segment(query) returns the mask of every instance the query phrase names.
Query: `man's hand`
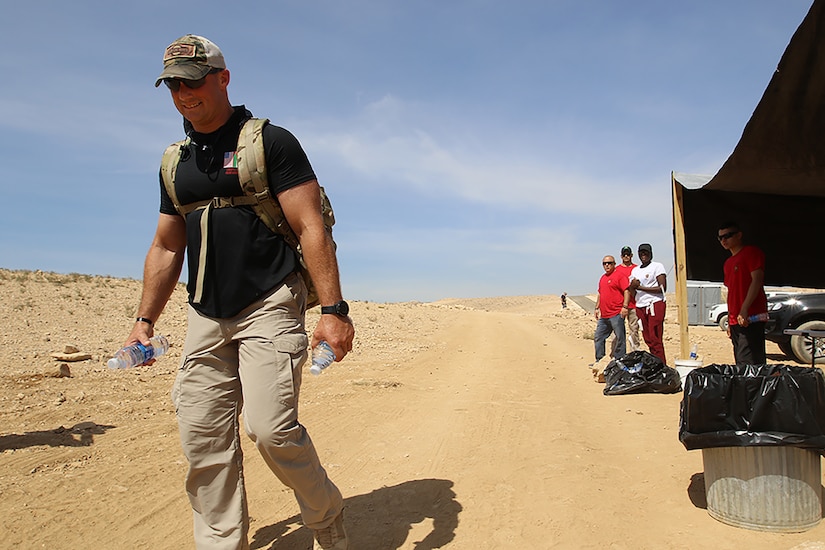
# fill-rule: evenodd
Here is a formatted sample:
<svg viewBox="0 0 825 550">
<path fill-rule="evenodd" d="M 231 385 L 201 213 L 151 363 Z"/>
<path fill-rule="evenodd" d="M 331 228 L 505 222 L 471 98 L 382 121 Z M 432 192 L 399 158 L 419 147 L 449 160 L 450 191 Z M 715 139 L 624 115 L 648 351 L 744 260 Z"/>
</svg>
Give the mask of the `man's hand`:
<svg viewBox="0 0 825 550">
<path fill-rule="evenodd" d="M 322 314 L 313 334 L 310 347 L 314 348 L 322 340 L 327 342 L 333 350 L 335 354 L 335 361 L 339 363 L 352 349 L 352 344 L 355 332 L 351 318 L 332 314 Z"/>
<path fill-rule="evenodd" d="M 153 335 L 153 326 L 137 320 L 128 338 L 122 347 L 130 346 L 136 343 L 140 343 L 148 347 L 151 345 L 150 339 Z M 156 359 L 151 359 L 142 365 L 150 365 L 154 363 Z"/>
</svg>

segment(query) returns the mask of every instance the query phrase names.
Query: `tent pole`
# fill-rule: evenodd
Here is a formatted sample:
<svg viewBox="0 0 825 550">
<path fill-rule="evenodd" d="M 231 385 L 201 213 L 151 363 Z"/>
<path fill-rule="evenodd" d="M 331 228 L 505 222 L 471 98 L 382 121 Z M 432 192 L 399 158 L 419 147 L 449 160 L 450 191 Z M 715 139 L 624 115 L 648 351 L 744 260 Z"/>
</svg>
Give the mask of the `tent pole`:
<svg viewBox="0 0 825 550">
<path fill-rule="evenodd" d="M 675 255 L 676 295 L 678 314 L 680 349 L 680 358 L 685 359 L 689 357 L 689 316 L 687 294 L 686 251 L 685 241 L 684 220 L 682 187 L 676 180 L 673 172 L 671 171 L 673 207 L 673 220 Z"/>
</svg>

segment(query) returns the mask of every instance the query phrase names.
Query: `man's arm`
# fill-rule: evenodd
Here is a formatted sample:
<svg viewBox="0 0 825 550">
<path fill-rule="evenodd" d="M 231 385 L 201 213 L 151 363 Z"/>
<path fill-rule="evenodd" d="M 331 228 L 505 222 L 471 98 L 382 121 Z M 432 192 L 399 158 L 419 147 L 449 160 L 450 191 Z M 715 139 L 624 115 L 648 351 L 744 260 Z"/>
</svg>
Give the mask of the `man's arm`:
<svg viewBox="0 0 825 550">
<path fill-rule="evenodd" d="M 667 285 L 666 278 L 666 274 L 659 274 L 656 278 L 657 286 L 645 287 L 641 286 L 641 282 L 637 279 L 632 279 L 630 283 L 630 287 L 632 291 L 639 290 L 654 294 L 665 294 Z"/>
<path fill-rule="evenodd" d="M 318 294 L 321 305 L 332 305 L 343 298 L 341 290 L 338 266 L 334 245 L 325 228 L 321 214 L 320 192 L 317 180 L 311 180 L 277 194 L 278 199 L 287 221 L 299 240 L 302 249 L 303 257 Z M 354 336 L 354 328 L 349 318 L 331 314 L 321 315 L 312 338 L 311 346 L 315 347 L 320 340 L 325 340 L 332 348 L 336 357 L 336 361 L 340 361 L 351 350 Z"/>
<path fill-rule="evenodd" d="M 186 235 L 185 220 L 179 215 L 160 214 L 155 235 L 145 259 L 144 267 L 142 296 L 137 313 L 138 317 L 150 319 L 153 323 L 157 321 L 178 282 L 183 262 L 186 245 Z M 153 334 L 153 325 L 137 320 L 126 343 L 128 345 L 139 341 L 145 345 L 149 345 L 149 339 Z"/>
<path fill-rule="evenodd" d="M 740 312 L 737 317 L 737 322 L 741 327 L 746 327 L 750 324 L 747 318 L 747 313 L 749 309 L 763 285 L 764 279 L 764 269 L 758 269 L 751 272 L 751 281 L 748 290 L 740 308 Z"/>
<path fill-rule="evenodd" d="M 667 285 L 666 274 L 659 274 L 657 277 L 657 282 L 661 291 L 662 294 L 666 293 L 667 289 Z"/>
<path fill-rule="evenodd" d="M 629 304 L 631 300 L 631 291 L 629 286 L 623 291 L 623 302 L 621 314 L 622 318 L 626 319 L 629 313 Z"/>
</svg>

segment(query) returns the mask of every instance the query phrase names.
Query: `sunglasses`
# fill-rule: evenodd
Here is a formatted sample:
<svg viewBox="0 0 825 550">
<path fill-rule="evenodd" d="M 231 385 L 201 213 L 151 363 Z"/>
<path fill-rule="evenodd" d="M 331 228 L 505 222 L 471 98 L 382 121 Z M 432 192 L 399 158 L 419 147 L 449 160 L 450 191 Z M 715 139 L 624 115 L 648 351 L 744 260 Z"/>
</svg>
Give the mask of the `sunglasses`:
<svg viewBox="0 0 825 550">
<path fill-rule="evenodd" d="M 603 262 L 603 265 L 613 265 L 615 264 L 615 260 L 614 262 Z"/>
<path fill-rule="evenodd" d="M 720 235 L 717 236 L 718 240 L 720 241 L 728 239 L 739 233 L 739 231 L 733 231 Z"/>
<path fill-rule="evenodd" d="M 196 80 L 173 78 L 164 78 L 163 81 L 166 86 L 172 91 L 176 92 L 180 90 L 180 85 L 183 84 L 190 89 L 196 89 L 201 87 L 205 84 L 206 76 L 217 73 L 222 71 L 223 69 L 212 68 L 205 76 Z"/>
</svg>

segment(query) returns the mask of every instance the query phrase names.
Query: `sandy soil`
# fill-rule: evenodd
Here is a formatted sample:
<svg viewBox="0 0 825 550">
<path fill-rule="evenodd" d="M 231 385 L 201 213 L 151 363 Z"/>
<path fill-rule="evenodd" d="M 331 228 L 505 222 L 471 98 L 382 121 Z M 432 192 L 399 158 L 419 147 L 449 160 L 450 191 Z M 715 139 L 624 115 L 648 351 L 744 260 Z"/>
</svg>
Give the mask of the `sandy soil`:
<svg viewBox="0 0 825 550">
<path fill-rule="evenodd" d="M 825 522 L 802 534 L 765 533 L 732 527 L 712 519 L 705 509 L 702 451 L 686 451 L 678 440 L 680 393 L 605 397 L 586 366 L 593 360 L 593 316 L 574 305 L 562 312 L 556 295 L 392 304 L 353 302 L 352 310 L 358 333 L 354 353 L 318 377 L 304 376 L 301 421 L 309 428 L 325 466 L 346 497 L 348 526 L 354 550 L 454 548 L 467 550 L 576 548 L 597 549 L 825 549 Z M 103 364 L 128 333 L 140 291 L 140 281 L 86 276 L 0 270 L 0 316 L 5 324 L 0 347 L 0 548 L 51 549 L 192 549 L 190 510 L 182 488 L 185 469 L 169 394 L 185 333 L 185 292 L 180 286 L 156 327 L 174 343 L 171 351 L 153 366 L 113 372 Z M 246 440 L 246 472 L 252 521 L 250 540 L 253 549 L 303 550 L 310 547 L 310 533 L 301 524 L 292 495 L 278 483 Z M 732 356 L 724 333 L 714 326 L 690 328 L 705 363 L 730 363 Z M 60 362 L 50 356 L 70 345 L 93 358 L 69 363 L 70 377 L 53 377 Z M 666 331 L 668 354 L 678 358 L 676 311 L 671 306 Z M 770 360 L 785 362 L 775 345 L 769 344 Z"/>
</svg>

